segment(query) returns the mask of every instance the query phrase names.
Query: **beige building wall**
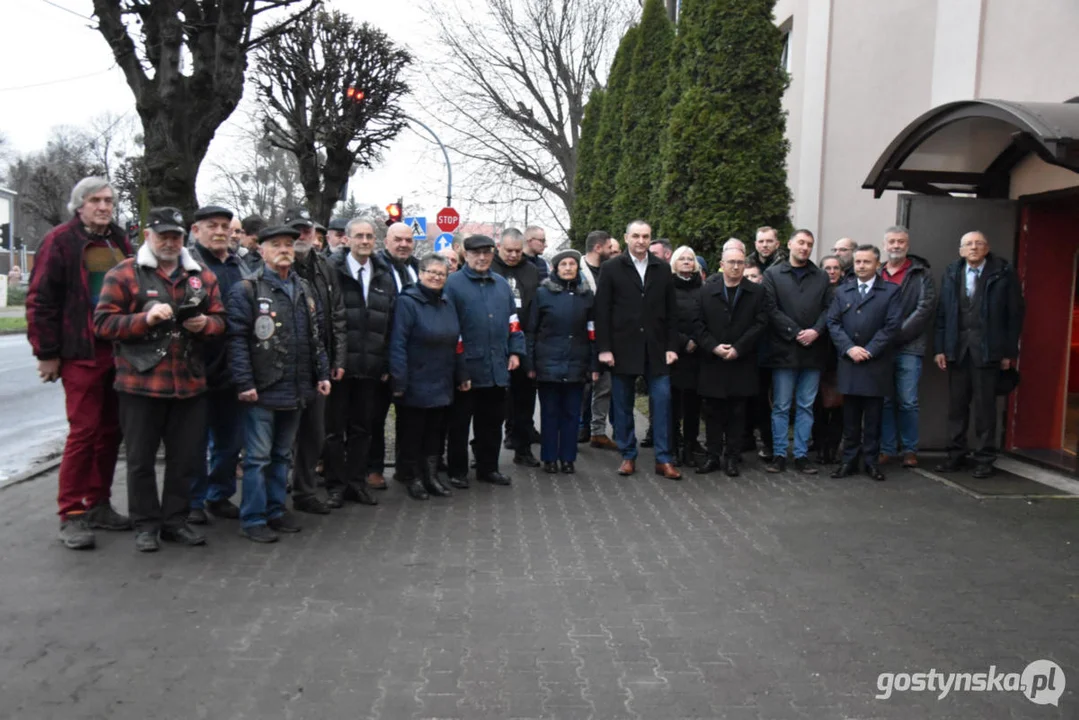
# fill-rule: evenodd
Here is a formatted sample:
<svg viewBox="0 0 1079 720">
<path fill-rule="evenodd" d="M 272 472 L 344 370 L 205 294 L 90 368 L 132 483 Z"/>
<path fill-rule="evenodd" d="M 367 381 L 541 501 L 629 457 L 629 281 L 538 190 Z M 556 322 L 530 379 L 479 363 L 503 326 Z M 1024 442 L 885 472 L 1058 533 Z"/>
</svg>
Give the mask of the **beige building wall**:
<svg viewBox="0 0 1079 720">
<path fill-rule="evenodd" d="M 774 13 L 777 26 L 790 28 L 791 84 L 784 98 L 791 149 L 786 173 L 793 197 L 792 222 L 816 231 L 818 256 L 842 235 L 879 244 L 883 229 L 895 221 L 896 193 L 887 191 L 879 200 L 860 186 L 876 160 L 896 135 L 919 115 L 945 102 L 977 98 L 1059 102 L 1079 94 L 1071 69 L 1079 65 L 1079 43 L 1073 42 L 1074 28 L 1079 27 L 1079 0 L 883 0 L 777 0 Z M 1032 164 L 1017 175 L 1021 187 L 1038 187 L 1038 167 Z M 1064 180 L 1056 176 L 1047 184 L 1056 186 Z"/>
</svg>

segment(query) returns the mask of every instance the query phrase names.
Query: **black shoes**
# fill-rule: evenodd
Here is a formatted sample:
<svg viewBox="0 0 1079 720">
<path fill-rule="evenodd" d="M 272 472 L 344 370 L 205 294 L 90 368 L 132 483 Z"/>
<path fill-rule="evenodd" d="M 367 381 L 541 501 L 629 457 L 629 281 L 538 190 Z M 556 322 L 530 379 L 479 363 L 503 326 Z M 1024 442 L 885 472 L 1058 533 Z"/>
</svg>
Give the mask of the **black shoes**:
<svg viewBox="0 0 1079 720">
<path fill-rule="evenodd" d="M 112 531 L 128 531 L 132 529 L 132 524 L 128 517 L 119 513 L 112 508 L 110 503 L 106 501 L 95 506 L 85 513 L 87 523 L 91 529 L 98 529 Z"/>
<path fill-rule="evenodd" d="M 347 486 L 343 493 L 343 499 L 352 502 L 364 505 L 372 506 L 376 506 L 378 502 L 373 495 L 371 495 L 365 482 L 361 482 Z"/>
<path fill-rule="evenodd" d="M 695 472 L 698 474 L 708 474 L 721 469 L 722 465 L 721 460 L 717 457 L 709 455 L 704 463 L 695 468 Z"/>
<path fill-rule="evenodd" d="M 879 466 L 873 465 L 871 466 L 866 466 L 865 471 L 866 475 L 871 479 L 878 482 L 883 482 L 886 478 L 884 474 L 880 469 Z"/>
<path fill-rule="evenodd" d="M 849 462 L 842 462 L 829 476 L 836 479 L 853 476 L 856 472 L 856 463 L 853 461 Z"/>
<path fill-rule="evenodd" d="M 539 467 L 540 463 L 529 450 L 526 452 L 514 454 L 513 462 L 514 464 L 528 467 Z"/>
<path fill-rule="evenodd" d="M 992 465 L 986 464 L 978 464 L 972 472 L 972 476 L 977 479 L 983 479 L 991 477 L 994 473 L 994 469 Z"/>
<path fill-rule="evenodd" d="M 159 551 L 159 544 L 158 533 L 155 531 L 140 531 L 135 534 L 135 545 L 136 551 L 146 553 Z"/>
<path fill-rule="evenodd" d="M 93 549 L 96 543 L 94 533 L 85 518 L 85 514 L 78 515 L 70 515 L 65 519 L 61 521 L 59 536 L 60 541 L 69 549 Z"/>
<path fill-rule="evenodd" d="M 215 517 L 223 519 L 239 519 L 240 515 L 239 508 L 228 499 L 216 501 L 208 501 L 206 504 L 206 510 Z"/>
<path fill-rule="evenodd" d="M 934 471 L 942 473 L 954 473 L 962 470 L 965 465 L 965 458 L 960 456 L 961 457 L 949 457 L 943 462 L 938 464 L 934 467 Z"/>
<path fill-rule="evenodd" d="M 557 463 L 553 461 L 543 462 L 543 469 L 545 473 L 551 474 L 555 474 L 559 472 L 559 469 Z"/>
<path fill-rule="evenodd" d="M 437 472 L 437 458 L 428 458 L 420 463 L 420 482 L 424 490 L 429 496 L 440 497 L 448 497 L 452 495 L 451 491 L 440 482 Z"/>
<path fill-rule="evenodd" d="M 209 525 L 209 518 L 204 508 L 190 508 L 187 518 L 187 523 L 190 525 Z"/>
<path fill-rule="evenodd" d="M 331 510 L 329 506 L 313 495 L 308 497 L 296 498 L 293 499 L 293 510 L 310 514 L 325 515 L 330 514 Z"/>
<path fill-rule="evenodd" d="M 186 524 L 174 527 L 162 527 L 159 534 L 161 540 L 167 542 L 173 542 L 188 546 L 198 546 L 206 544 L 206 539 L 202 534 L 195 530 Z"/>
<path fill-rule="evenodd" d="M 579 428 L 577 436 L 577 443 L 580 444 L 589 442 L 591 438 L 590 431 L 588 428 Z"/>
<path fill-rule="evenodd" d="M 268 520 L 267 525 L 271 530 L 280 533 L 287 533 L 291 534 L 300 532 L 302 528 L 292 513 L 286 511 L 283 515 Z"/>
<path fill-rule="evenodd" d="M 767 463 L 765 467 L 766 472 L 774 474 L 786 472 L 787 464 L 786 457 L 780 456 L 773 456 L 770 462 Z"/>
<path fill-rule="evenodd" d="M 507 486 L 511 485 L 511 479 L 507 476 L 499 472 L 495 471 L 489 473 L 477 474 L 477 480 L 485 483 L 503 486 Z"/>
<path fill-rule="evenodd" d="M 812 465 L 807 457 L 794 458 L 794 468 L 796 472 L 808 475 L 815 475 L 819 473 L 818 469 Z"/>
<path fill-rule="evenodd" d="M 510 450 L 515 450 L 515 444 L 513 438 L 507 434 L 503 442 L 503 448 Z"/>
<path fill-rule="evenodd" d="M 262 543 L 273 543 L 278 541 L 279 537 L 276 532 L 266 525 L 261 524 L 240 529 L 240 534 L 253 542 Z"/>
<path fill-rule="evenodd" d="M 467 475 L 455 476 L 451 474 L 447 479 L 449 485 L 454 488 L 459 489 L 468 489 L 470 485 Z"/>
<path fill-rule="evenodd" d="M 575 467 L 573 462 L 561 462 L 561 472 L 564 474 L 575 474 Z"/>
<path fill-rule="evenodd" d="M 344 501 L 343 492 L 336 490 L 328 492 L 325 504 L 329 509 L 339 509 L 343 507 Z"/>
<path fill-rule="evenodd" d="M 735 458 L 731 457 L 726 459 L 724 466 L 724 472 L 727 477 L 738 477 L 740 473 L 738 461 Z"/>
</svg>

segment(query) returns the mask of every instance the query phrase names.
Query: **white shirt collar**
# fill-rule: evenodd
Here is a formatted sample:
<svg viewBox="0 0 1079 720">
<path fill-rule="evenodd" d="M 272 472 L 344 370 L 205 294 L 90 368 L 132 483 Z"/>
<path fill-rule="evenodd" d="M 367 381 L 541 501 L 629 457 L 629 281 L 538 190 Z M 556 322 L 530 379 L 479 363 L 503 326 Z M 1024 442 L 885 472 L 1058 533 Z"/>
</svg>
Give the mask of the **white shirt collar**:
<svg viewBox="0 0 1079 720">
<path fill-rule="evenodd" d="M 967 272 L 980 271 L 984 269 L 986 260 L 984 258 L 981 263 L 977 266 L 973 266 L 967 263 L 966 268 Z"/>
<path fill-rule="evenodd" d="M 361 268 L 369 267 L 370 260 L 362 264 L 349 252 L 347 255 L 347 262 L 351 273 L 354 278 L 358 276 Z"/>
<path fill-rule="evenodd" d="M 866 285 L 866 292 L 870 291 L 873 287 L 878 276 L 874 275 L 873 277 L 868 280 L 864 281 L 856 278 L 858 288 L 861 290 L 861 285 L 864 284 Z"/>
</svg>

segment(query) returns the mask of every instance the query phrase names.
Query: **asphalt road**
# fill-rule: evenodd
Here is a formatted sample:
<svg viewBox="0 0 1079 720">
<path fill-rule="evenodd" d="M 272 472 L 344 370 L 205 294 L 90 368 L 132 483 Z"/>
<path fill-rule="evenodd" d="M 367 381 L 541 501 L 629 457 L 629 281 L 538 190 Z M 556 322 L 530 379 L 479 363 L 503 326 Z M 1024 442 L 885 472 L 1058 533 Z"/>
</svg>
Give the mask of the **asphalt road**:
<svg viewBox="0 0 1079 720">
<path fill-rule="evenodd" d="M 0 335 L 0 484 L 29 467 L 36 461 L 58 451 L 65 437 L 67 426 L 64 408 L 63 392 L 60 383 L 45 384 L 37 377 L 36 364 L 25 335 Z"/>
</svg>

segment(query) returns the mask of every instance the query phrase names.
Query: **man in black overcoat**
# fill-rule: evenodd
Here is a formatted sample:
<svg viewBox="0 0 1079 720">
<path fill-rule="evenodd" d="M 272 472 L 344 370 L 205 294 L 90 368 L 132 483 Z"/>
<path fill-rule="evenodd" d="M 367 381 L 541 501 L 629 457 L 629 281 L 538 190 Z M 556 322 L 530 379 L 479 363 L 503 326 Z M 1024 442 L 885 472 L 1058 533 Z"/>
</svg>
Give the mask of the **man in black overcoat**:
<svg viewBox="0 0 1079 720">
<path fill-rule="evenodd" d="M 707 461 L 695 470 L 699 473 L 710 473 L 722 467 L 728 477 L 738 476 L 745 429 L 747 400 L 758 393 L 757 347 L 768 322 L 763 287 L 743 277 L 745 253 L 736 246 L 722 252 L 722 281 L 706 283 L 700 291 L 695 333 L 701 349 L 701 363 L 698 382 L 698 391 L 708 405 L 706 419 Z"/>
<path fill-rule="evenodd" d="M 833 478 L 847 477 L 856 473 L 858 454 L 861 450 L 866 475 L 879 482 L 885 479 L 878 464 L 884 397 L 894 392 L 894 353 L 893 340 L 902 323 L 902 307 L 898 301 L 897 286 L 882 280 L 877 274 L 880 263 L 880 250 L 874 245 L 859 245 L 854 252 L 854 278 L 838 285 L 828 316 L 827 325 L 838 354 L 837 381 L 839 391 L 844 395 L 843 413 L 845 441 L 841 465 L 831 474 Z"/>
</svg>

